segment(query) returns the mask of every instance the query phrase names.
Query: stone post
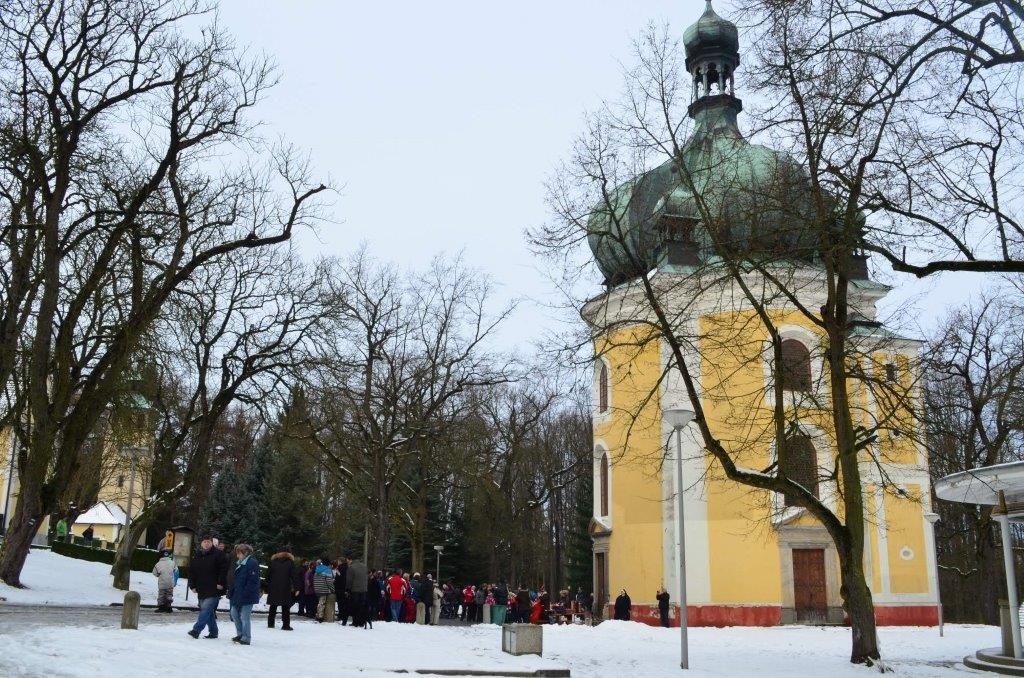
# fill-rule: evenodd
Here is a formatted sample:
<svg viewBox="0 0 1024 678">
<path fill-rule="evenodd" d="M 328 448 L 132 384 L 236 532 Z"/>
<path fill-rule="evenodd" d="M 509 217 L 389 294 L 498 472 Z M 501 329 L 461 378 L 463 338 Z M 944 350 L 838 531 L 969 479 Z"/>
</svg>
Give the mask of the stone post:
<svg viewBox="0 0 1024 678">
<path fill-rule="evenodd" d="M 332 593 L 333 594 L 327 594 L 325 602 L 323 620 L 326 623 L 332 623 L 336 620 L 337 604 L 337 600 L 336 595 Z"/>
<path fill-rule="evenodd" d="M 543 644 L 543 625 L 525 624 L 510 624 L 502 627 L 502 651 L 509 654 L 516 655 L 533 654 L 541 656 Z"/>
<path fill-rule="evenodd" d="M 135 591 L 127 591 L 124 596 L 124 600 L 122 612 L 121 629 L 137 630 L 139 621 L 141 602 L 141 597 L 139 593 Z"/>
<path fill-rule="evenodd" d="M 482 624 L 491 624 L 491 605 L 486 603 L 483 605 L 482 616 Z"/>
<path fill-rule="evenodd" d="M 416 605 L 416 624 L 420 625 L 424 625 L 426 622 L 426 605 L 422 602 L 418 602 Z"/>
</svg>

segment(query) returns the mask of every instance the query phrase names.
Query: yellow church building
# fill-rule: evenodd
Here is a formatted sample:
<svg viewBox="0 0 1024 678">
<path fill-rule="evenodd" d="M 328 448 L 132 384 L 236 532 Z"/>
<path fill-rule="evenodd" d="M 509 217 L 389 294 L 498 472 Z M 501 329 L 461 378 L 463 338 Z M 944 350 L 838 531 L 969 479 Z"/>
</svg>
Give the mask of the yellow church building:
<svg viewBox="0 0 1024 678">
<path fill-rule="evenodd" d="M 69 534 L 80 537 L 88 527 L 93 526 L 93 540 L 98 543 L 104 542 L 111 546 L 119 539 L 127 521 L 141 509 L 150 487 L 154 421 L 150 403 L 134 387 L 122 400 L 107 410 L 95 435 L 90 437 L 89 447 L 83 453 L 82 470 L 77 475 L 73 490 L 66 503 L 87 498 L 89 503 L 78 507 L 72 513 L 79 518 L 69 526 Z M 0 429 L 0 525 L 5 533 L 16 509 L 19 496 L 19 483 L 17 461 L 18 443 L 10 428 Z M 45 516 L 32 543 L 44 545 L 51 530 L 51 517 Z"/>
<path fill-rule="evenodd" d="M 674 220 L 694 213 L 686 208 L 687 191 L 673 171 L 673 160 L 628 183 L 614 194 L 624 200 L 614 223 L 629 232 L 606 238 L 610 220 L 595 213 L 590 228 L 590 244 L 607 284 L 606 292 L 587 303 L 582 312 L 594 332 L 593 423 L 594 504 L 590 530 L 593 542 L 595 604 L 610 618 L 611 605 L 622 588 L 632 598 L 633 619 L 657 624 L 656 592 L 664 586 L 675 604 L 679 593 L 674 432 L 663 413 L 666 407 L 689 401 L 665 341 L 636 321 L 648 301 L 635 280 L 647 271 L 678 300 L 679 321 L 690 338 L 687 361 L 699 380 L 702 405 L 715 436 L 726 440 L 737 423 L 771 432 L 771 407 L 765 403 L 776 372 L 763 348 L 771 339 L 743 304 L 723 305 L 723 299 L 741 297 L 726 283 L 705 286 L 690 280 L 698 258 L 663 237 Z M 684 520 L 689 624 L 709 626 L 843 623 L 838 559 L 832 540 L 822 525 L 782 497 L 726 480 L 697 435 L 682 434 Z M 897 424 L 880 427 L 875 452 L 862 463 L 868 534 L 864 565 L 880 625 L 932 625 L 938 622 L 938 598 L 927 458 L 909 416 Z M 718 164 L 713 177 L 728 175 L 732 161 L 745 181 L 757 182 L 759 171 L 793 162 L 780 153 L 744 140 L 736 124 L 742 105 L 733 95 L 732 74 L 740 63 L 737 26 L 716 15 L 709 3 L 706 13 L 684 35 L 688 69 L 694 78 L 693 135 L 683 154 L 726 148 L 732 160 Z M 818 390 L 824 393 L 821 331 L 781 298 L 771 308 L 786 367 L 785 393 L 800 421 L 788 444 L 803 464 L 790 475 L 838 510 L 834 484 L 823 481 L 835 469 L 830 437 Z M 876 305 L 890 289 L 871 280 L 864 264 L 851 285 L 850 307 L 859 317 L 857 333 L 877 378 L 906 386 L 906 393 L 916 394 L 914 367 L 921 343 L 892 333 L 876 321 Z M 807 308 L 825 293 L 822 277 L 812 264 L 797 262 L 792 274 Z M 743 466 L 760 470 L 773 464 L 771 436 L 744 452 Z M 862 416 L 878 421 L 888 416 L 866 387 L 853 388 Z"/>
</svg>

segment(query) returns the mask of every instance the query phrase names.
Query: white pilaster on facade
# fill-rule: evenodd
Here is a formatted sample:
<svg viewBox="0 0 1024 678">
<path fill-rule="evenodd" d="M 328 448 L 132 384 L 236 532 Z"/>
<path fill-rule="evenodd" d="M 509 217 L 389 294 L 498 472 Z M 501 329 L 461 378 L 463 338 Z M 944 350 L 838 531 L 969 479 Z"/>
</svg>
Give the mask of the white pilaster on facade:
<svg viewBox="0 0 1024 678">
<path fill-rule="evenodd" d="M 690 426 L 682 435 L 686 558 L 687 557 L 687 593 L 689 606 L 711 603 L 709 531 L 707 503 L 704 479 L 706 475 L 704 447 Z M 663 422 L 662 427 L 662 439 L 666 456 L 662 469 L 663 509 L 663 559 L 664 585 L 675 601 L 679 588 L 677 559 L 678 547 L 675 501 L 677 491 L 675 477 L 676 448 L 673 429 Z M 677 370 L 668 374 L 662 395 L 662 406 L 678 403 L 689 407 L 689 398 Z M 695 353 L 685 356 L 695 379 L 699 381 L 699 357 Z M 670 362 L 670 349 L 662 343 L 662 369 Z M 696 332 L 695 322 L 692 331 Z"/>
</svg>

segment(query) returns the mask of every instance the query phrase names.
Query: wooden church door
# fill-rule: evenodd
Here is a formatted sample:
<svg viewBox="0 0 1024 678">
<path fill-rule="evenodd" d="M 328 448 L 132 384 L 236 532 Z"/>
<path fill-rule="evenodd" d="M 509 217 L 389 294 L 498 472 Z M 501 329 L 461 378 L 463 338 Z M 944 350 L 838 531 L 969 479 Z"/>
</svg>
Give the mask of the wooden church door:
<svg viewBox="0 0 1024 678">
<path fill-rule="evenodd" d="M 827 603 L 824 549 L 794 549 L 792 553 L 793 559 L 793 574 L 796 621 L 805 623 L 818 624 L 827 622 Z"/>
</svg>

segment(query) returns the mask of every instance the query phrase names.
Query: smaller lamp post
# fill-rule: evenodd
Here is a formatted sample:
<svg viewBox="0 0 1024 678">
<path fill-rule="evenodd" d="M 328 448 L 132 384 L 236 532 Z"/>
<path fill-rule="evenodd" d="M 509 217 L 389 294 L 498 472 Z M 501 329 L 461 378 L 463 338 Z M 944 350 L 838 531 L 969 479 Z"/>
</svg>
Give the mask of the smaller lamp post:
<svg viewBox="0 0 1024 678">
<path fill-rule="evenodd" d="M 684 513 L 684 492 L 682 468 L 682 451 L 681 438 L 683 429 L 693 420 L 695 414 L 691 409 L 678 405 L 666 407 L 663 412 L 665 421 L 673 429 L 676 439 L 676 511 L 679 548 L 679 596 L 678 600 L 681 640 L 681 668 L 685 670 L 689 668 L 688 663 L 688 626 L 686 584 L 685 542 Z"/>
<path fill-rule="evenodd" d="M 939 556 L 937 543 L 935 539 L 934 527 L 940 518 L 939 514 L 932 512 L 924 512 L 924 518 L 933 527 L 933 552 L 936 588 L 938 622 L 940 637 L 944 636 L 944 615 L 941 597 L 941 591 L 939 578 L 940 574 L 938 559 Z"/>
<path fill-rule="evenodd" d="M 440 582 L 440 561 L 441 555 L 444 549 L 443 545 L 435 545 L 434 548 L 437 554 L 437 562 L 435 576 L 435 580 L 438 585 Z"/>
</svg>

